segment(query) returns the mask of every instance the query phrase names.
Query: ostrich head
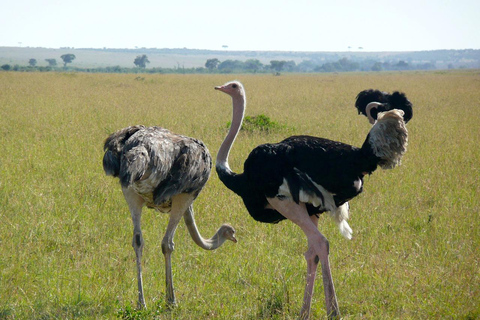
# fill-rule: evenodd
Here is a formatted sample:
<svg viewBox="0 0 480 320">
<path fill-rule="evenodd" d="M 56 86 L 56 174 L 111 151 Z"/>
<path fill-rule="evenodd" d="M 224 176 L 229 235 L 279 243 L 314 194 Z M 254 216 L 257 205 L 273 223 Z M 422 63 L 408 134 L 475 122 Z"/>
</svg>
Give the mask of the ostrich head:
<svg viewBox="0 0 480 320">
<path fill-rule="evenodd" d="M 215 89 L 223 92 L 229 95 L 233 98 L 237 98 L 242 97 L 245 99 L 245 92 L 242 84 L 238 81 L 230 81 L 232 82 L 228 82 L 221 86 L 216 86 Z"/>
<path fill-rule="evenodd" d="M 231 225 L 227 224 L 223 224 L 218 231 L 218 232 L 223 239 L 229 240 L 235 243 L 237 242 L 237 240 L 235 236 L 235 230 Z"/>
</svg>

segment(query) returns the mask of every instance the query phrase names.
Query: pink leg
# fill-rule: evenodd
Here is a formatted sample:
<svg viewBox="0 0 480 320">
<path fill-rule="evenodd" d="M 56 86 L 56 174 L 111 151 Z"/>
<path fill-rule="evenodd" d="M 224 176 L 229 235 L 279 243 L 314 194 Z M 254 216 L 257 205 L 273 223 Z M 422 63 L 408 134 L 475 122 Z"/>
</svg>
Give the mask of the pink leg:
<svg viewBox="0 0 480 320">
<path fill-rule="evenodd" d="M 333 319 L 340 318 L 338 304 L 333 283 L 333 278 L 331 272 L 329 261 L 329 242 L 325 237 L 327 255 L 325 259 L 319 259 L 319 257 L 315 255 L 313 258 L 312 268 L 314 268 L 313 277 L 315 278 L 317 268 L 319 260 L 322 261 L 322 279 L 324 284 L 324 290 L 327 313 L 328 317 Z M 311 219 L 318 228 L 318 216 L 310 216 Z M 309 259 L 308 255 L 308 250 L 306 254 L 307 264 L 307 268 L 310 264 L 308 263 Z M 313 287 L 312 292 L 313 294 Z"/>
<path fill-rule="evenodd" d="M 327 253 L 325 257 L 320 259 L 322 267 L 322 275 L 324 287 L 325 299 L 328 319 L 340 319 L 340 315 L 339 310 L 337 299 L 334 287 L 333 280 L 330 268 L 328 253 L 329 249 L 328 242 L 327 240 L 327 250 L 326 248 Z"/>
<path fill-rule="evenodd" d="M 281 200 L 277 198 L 267 198 L 270 205 L 284 216 L 299 226 L 307 237 L 308 245 L 308 249 L 305 255 L 307 263 L 307 274 L 303 305 L 300 315 L 300 319 L 309 319 L 312 297 L 318 262 L 322 264 L 322 275 L 325 293 L 327 315 L 329 319 L 335 319 L 340 318 L 340 315 L 329 264 L 329 244 L 327 240 L 319 231 L 317 227 L 318 223 L 318 218 L 314 217 L 309 217 L 304 203 L 297 204 L 293 201 L 289 199 Z"/>
<path fill-rule="evenodd" d="M 316 278 L 316 274 L 318 263 L 318 258 L 312 248 L 309 248 L 305 254 L 305 258 L 307 263 L 307 267 L 306 284 L 303 303 L 300 315 L 300 319 L 308 319 L 310 314 L 311 306 L 311 301 L 313 297 L 314 287 L 314 283 Z M 315 216 L 311 216 L 312 221 L 317 228 L 318 225 L 318 218 Z"/>
</svg>

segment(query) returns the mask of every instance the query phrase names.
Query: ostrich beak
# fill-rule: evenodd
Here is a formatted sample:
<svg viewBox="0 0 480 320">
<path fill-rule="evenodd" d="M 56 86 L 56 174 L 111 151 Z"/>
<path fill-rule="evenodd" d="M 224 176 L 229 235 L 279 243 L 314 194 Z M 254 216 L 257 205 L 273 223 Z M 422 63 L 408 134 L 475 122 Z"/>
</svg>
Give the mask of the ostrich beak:
<svg viewBox="0 0 480 320">
<path fill-rule="evenodd" d="M 215 86 L 214 88 L 215 90 L 219 90 L 223 92 L 226 92 L 224 91 L 225 87 L 223 86 Z"/>
</svg>

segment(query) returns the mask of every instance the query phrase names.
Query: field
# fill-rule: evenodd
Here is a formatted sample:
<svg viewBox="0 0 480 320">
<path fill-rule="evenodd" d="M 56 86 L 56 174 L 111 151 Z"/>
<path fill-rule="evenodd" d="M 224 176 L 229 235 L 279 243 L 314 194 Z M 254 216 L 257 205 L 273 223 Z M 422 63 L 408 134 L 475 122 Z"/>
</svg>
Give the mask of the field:
<svg viewBox="0 0 480 320">
<path fill-rule="evenodd" d="M 414 105 L 414 119 L 408 123 L 409 146 L 401 167 L 386 171 L 379 169 L 365 180 L 365 191 L 350 202 L 353 240 L 345 240 L 327 215 L 321 216 L 319 228 L 330 241 L 332 271 L 343 319 L 480 319 L 480 71 L 457 72 L 302 75 L 229 75 L 190 76 L 172 75 L 113 75 L 69 73 L 0 73 L 0 319 L 295 319 L 300 309 L 304 289 L 306 240 L 300 229 L 289 222 L 271 225 L 257 223 L 250 218 L 240 199 L 223 186 L 214 172 L 195 204 L 197 224 L 203 237 L 210 237 L 222 223 L 229 222 L 237 229 L 238 243 L 227 243 L 216 251 L 204 251 L 193 243 L 183 223 L 179 225 L 175 238 L 173 265 L 178 307 L 170 311 L 165 305 L 165 277 L 161 241 L 168 219 L 166 215 L 145 209 L 142 224 L 146 245 L 144 251 L 144 276 L 147 311 L 135 312 L 137 294 L 131 218 L 117 180 L 104 175 L 102 164 L 102 143 L 109 133 L 132 124 L 158 125 L 205 141 L 214 157 L 226 133 L 226 126 L 231 117 L 231 99 L 212 88 L 234 78 L 244 82 L 247 93 L 247 115 L 264 114 L 283 126 L 270 132 L 241 132 L 230 155 L 231 168 L 239 173 L 249 151 L 258 144 L 276 141 L 294 134 L 316 135 L 361 146 L 370 127 L 365 117 L 358 116 L 354 104 L 356 93 L 367 88 L 404 91 Z M 325 318 L 322 282 L 318 276 L 313 303 L 312 319 Z"/>
</svg>

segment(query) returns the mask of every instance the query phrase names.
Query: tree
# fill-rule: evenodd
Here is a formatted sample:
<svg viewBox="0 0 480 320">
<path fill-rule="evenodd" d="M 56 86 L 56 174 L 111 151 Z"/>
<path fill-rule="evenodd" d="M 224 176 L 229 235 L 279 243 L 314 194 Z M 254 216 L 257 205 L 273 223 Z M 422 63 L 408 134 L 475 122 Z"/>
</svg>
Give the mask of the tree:
<svg viewBox="0 0 480 320">
<path fill-rule="evenodd" d="M 11 66 L 9 64 L 5 64 L 0 67 L 0 68 L 5 71 L 7 71 L 11 70 Z"/>
<path fill-rule="evenodd" d="M 291 72 L 295 71 L 296 67 L 296 65 L 295 61 L 291 60 L 290 61 L 286 61 L 283 67 L 283 69 L 289 72 Z"/>
<path fill-rule="evenodd" d="M 146 64 L 150 63 L 150 61 L 148 59 L 147 55 L 143 54 L 143 55 L 140 56 L 140 55 L 135 58 L 134 62 L 135 66 L 142 68 L 146 68 Z"/>
<path fill-rule="evenodd" d="M 353 62 L 346 58 L 341 58 L 343 59 L 338 60 L 338 62 L 341 67 L 341 69 L 337 71 L 353 71 L 358 70 L 360 66 L 359 65 L 357 62 Z"/>
<path fill-rule="evenodd" d="M 50 67 L 53 67 L 57 66 L 57 62 L 56 59 L 45 59 L 46 63 L 47 61 Z"/>
<path fill-rule="evenodd" d="M 212 71 L 212 70 L 217 68 L 220 63 L 220 61 L 216 58 L 212 58 L 214 59 L 208 59 L 205 64 L 205 66 L 208 70 Z"/>
<path fill-rule="evenodd" d="M 409 65 L 403 60 L 401 60 L 394 66 L 399 69 L 404 70 L 408 69 Z"/>
<path fill-rule="evenodd" d="M 299 63 L 297 67 L 300 72 L 310 72 L 314 71 L 317 66 L 317 65 L 314 61 L 310 60 L 303 60 L 303 61 Z"/>
<path fill-rule="evenodd" d="M 74 54 L 65 54 L 61 56 L 61 60 L 62 59 L 64 63 L 64 67 L 66 67 L 68 63 L 72 63 L 73 61 L 76 57 Z"/>
<path fill-rule="evenodd" d="M 240 71 L 244 70 L 244 62 L 243 62 L 239 60 L 226 60 L 224 61 L 218 65 L 218 68 L 221 72 L 226 73 L 230 73 L 236 71 Z"/>
<path fill-rule="evenodd" d="M 37 60 L 33 58 L 29 60 L 29 64 L 31 67 L 35 67 L 37 63 Z"/>
<path fill-rule="evenodd" d="M 283 61 L 273 60 L 271 61 L 270 62 L 270 68 L 278 72 L 282 71 L 282 70 L 286 63 L 286 61 Z"/>
<path fill-rule="evenodd" d="M 380 62 L 374 62 L 376 63 L 372 66 L 371 70 L 374 71 L 382 71 L 383 67 L 382 68 L 382 63 Z"/>
<path fill-rule="evenodd" d="M 262 63 L 257 59 L 249 59 L 245 61 L 245 69 L 248 71 L 254 72 L 255 73 L 260 70 L 264 67 Z"/>
<path fill-rule="evenodd" d="M 316 68 L 315 67 L 315 71 L 322 72 L 337 72 L 342 70 L 342 65 L 338 62 L 328 62 L 324 64 L 323 65 Z"/>
</svg>

